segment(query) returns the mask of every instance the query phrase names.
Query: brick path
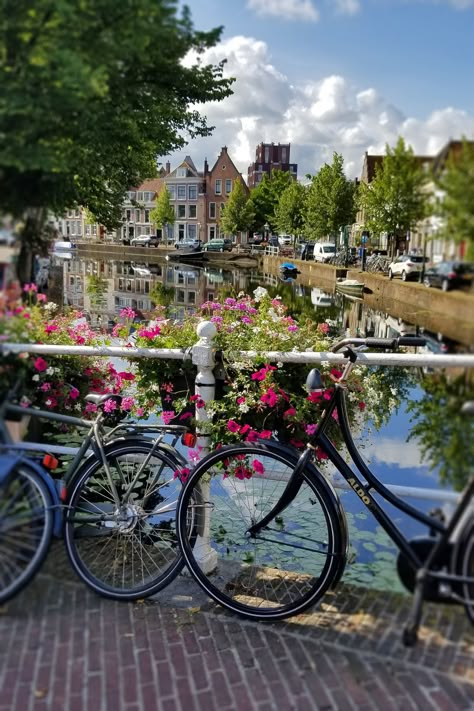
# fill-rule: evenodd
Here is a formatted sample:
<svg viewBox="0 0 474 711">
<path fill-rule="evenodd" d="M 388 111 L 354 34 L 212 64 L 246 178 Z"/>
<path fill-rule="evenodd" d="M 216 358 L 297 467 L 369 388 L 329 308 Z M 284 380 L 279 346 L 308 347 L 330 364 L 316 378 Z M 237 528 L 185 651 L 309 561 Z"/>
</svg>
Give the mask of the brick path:
<svg viewBox="0 0 474 711">
<path fill-rule="evenodd" d="M 126 605 L 99 598 L 69 576 L 63 582 L 52 576 L 51 566 L 28 589 L 0 611 L 0 711 L 81 710 L 96 711 L 178 711 L 244 709 L 261 711 L 295 709 L 384 709 L 423 710 L 474 709 L 474 632 L 460 608 L 427 605 L 418 647 L 407 650 L 400 643 L 400 633 L 410 600 L 401 596 L 341 586 L 336 594 L 328 594 L 321 608 L 282 623 L 258 624 L 243 621 L 222 611 L 206 599 L 191 580 L 184 576 L 153 600 Z"/>
</svg>

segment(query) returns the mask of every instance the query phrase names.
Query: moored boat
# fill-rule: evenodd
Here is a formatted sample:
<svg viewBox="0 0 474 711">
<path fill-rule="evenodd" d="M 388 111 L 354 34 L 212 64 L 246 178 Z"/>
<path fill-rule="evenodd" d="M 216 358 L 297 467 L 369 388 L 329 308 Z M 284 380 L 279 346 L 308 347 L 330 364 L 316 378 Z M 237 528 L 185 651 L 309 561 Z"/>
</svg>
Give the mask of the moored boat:
<svg viewBox="0 0 474 711">
<path fill-rule="evenodd" d="M 335 287 L 336 291 L 353 296 L 362 297 L 364 288 L 364 284 L 356 280 L 352 279 L 337 279 Z"/>
</svg>

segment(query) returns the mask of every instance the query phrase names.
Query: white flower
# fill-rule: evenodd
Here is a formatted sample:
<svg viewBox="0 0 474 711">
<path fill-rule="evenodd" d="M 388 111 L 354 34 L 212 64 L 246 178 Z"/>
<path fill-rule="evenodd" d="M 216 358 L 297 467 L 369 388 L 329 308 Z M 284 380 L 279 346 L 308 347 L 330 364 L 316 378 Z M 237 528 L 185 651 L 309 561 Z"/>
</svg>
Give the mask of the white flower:
<svg viewBox="0 0 474 711">
<path fill-rule="evenodd" d="M 250 408 L 249 407 L 246 403 L 240 403 L 238 407 L 239 411 L 243 413 L 247 413 L 248 412 Z"/>
<path fill-rule="evenodd" d="M 51 314 L 55 312 L 57 310 L 58 306 L 53 302 L 48 302 L 44 304 L 44 310 L 51 313 Z"/>
<path fill-rule="evenodd" d="M 280 361 L 276 363 L 277 368 L 283 368 L 284 365 L 283 362 Z"/>
<path fill-rule="evenodd" d="M 35 374 L 32 376 L 32 380 L 36 382 L 37 382 L 41 379 L 40 378 L 39 374 Z"/>
<path fill-rule="evenodd" d="M 268 295 L 268 291 L 264 288 L 259 286 L 253 291 L 254 297 L 256 302 L 260 301 L 263 298 Z"/>
<path fill-rule="evenodd" d="M 55 371 L 55 368 L 52 367 L 48 367 L 46 370 L 46 374 L 52 376 L 50 375 L 54 375 Z"/>
</svg>

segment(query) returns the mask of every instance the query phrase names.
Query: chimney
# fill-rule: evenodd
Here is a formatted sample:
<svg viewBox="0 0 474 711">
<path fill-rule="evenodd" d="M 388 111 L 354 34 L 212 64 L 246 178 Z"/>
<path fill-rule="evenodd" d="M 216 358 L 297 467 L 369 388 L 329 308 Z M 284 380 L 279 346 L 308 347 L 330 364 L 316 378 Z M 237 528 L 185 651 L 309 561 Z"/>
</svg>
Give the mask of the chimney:
<svg viewBox="0 0 474 711">
<path fill-rule="evenodd" d="M 207 175 L 209 171 L 207 159 L 206 157 L 204 160 L 204 177 L 207 176 Z"/>
<path fill-rule="evenodd" d="M 171 171 L 171 169 L 170 162 L 168 161 L 166 162 L 165 171 L 165 175 L 169 175 Z"/>
<path fill-rule="evenodd" d="M 222 147 L 221 152 L 222 153 L 228 154 L 227 153 L 227 146 L 223 146 L 225 147 Z"/>
</svg>

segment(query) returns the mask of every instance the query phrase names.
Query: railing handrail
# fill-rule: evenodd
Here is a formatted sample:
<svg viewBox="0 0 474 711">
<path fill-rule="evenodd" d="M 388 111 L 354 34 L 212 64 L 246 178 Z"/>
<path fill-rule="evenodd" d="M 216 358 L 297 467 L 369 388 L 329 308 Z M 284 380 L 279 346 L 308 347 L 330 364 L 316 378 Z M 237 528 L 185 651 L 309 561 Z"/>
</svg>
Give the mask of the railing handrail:
<svg viewBox="0 0 474 711">
<path fill-rule="evenodd" d="M 44 344 L 26 344 L 3 342 L 0 346 L 0 353 L 9 354 L 30 353 L 56 355 L 81 355 L 105 357 L 114 357 L 186 360 L 191 357 L 191 349 L 141 348 L 126 346 L 83 346 Z M 357 364 L 366 366 L 381 365 L 399 367 L 420 367 L 441 368 L 452 367 L 469 368 L 474 367 L 474 354 L 469 354 L 383 353 L 359 353 Z M 343 355 L 330 352 L 296 351 L 238 351 L 235 356 L 246 360 L 263 359 L 276 362 L 319 364 L 327 363 L 334 364 L 341 364 L 345 360 Z"/>
</svg>

